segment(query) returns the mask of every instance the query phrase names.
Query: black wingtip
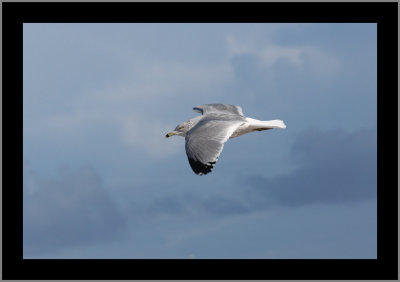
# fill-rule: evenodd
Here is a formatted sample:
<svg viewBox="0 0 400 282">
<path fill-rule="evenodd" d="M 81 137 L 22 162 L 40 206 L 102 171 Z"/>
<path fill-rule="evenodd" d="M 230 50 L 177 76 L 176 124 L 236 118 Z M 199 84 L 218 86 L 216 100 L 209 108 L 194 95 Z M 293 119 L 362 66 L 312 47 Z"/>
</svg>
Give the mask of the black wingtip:
<svg viewBox="0 0 400 282">
<path fill-rule="evenodd" d="M 199 175 L 203 175 L 207 174 L 211 172 L 216 162 L 209 162 L 205 164 L 193 159 L 189 158 L 188 158 L 190 166 L 195 173 Z"/>
<path fill-rule="evenodd" d="M 202 109 L 197 107 L 193 107 L 193 110 L 196 112 L 203 114 L 203 110 Z"/>
</svg>

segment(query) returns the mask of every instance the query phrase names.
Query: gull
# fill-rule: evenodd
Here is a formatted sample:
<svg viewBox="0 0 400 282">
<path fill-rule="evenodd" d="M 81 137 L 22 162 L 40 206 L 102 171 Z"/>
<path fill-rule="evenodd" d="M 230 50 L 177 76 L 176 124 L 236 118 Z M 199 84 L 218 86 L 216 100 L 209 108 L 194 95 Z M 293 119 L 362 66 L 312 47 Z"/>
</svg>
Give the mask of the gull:
<svg viewBox="0 0 400 282">
<path fill-rule="evenodd" d="M 166 134 L 166 139 L 174 135 L 185 137 L 185 148 L 189 163 L 195 174 L 204 175 L 211 172 L 219 157 L 225 143 L 228 139 L 237 137 L 250 132 L 267 130 L 275 128 L 287 128 L 282 120 L 275 120 L 263 121 L 243 116 L 242 108 L 238 106 L 226 104 L 206 104 L 192 108 L 194 111 L 203 114 L 180 124 L 172 131 Z"/>
</svg>

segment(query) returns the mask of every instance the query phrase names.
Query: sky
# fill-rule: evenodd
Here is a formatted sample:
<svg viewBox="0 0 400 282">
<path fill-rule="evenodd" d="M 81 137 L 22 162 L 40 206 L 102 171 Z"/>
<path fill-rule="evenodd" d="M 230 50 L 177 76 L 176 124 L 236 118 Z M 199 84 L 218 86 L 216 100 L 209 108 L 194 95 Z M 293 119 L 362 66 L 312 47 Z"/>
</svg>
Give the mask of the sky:
<svg viewBox="0 0 400 282">
<path fill-rule="evenodd" d="M 23 23 L 23 172 L 24 258 L 104 258 L 141 259 L 152 258 L 223 259 L 227 258 L 294 259 L 374 259 L 377 255 L 377 29 L 376 24 L 317 23 L 305 24 L 138 24 L 53 24 Z M 288 128 L 251 133 L 227 141 L 213 172 L 199 177 L 190 168 L 184 148 L 184 138 L 177 136 L 166 139 L 165 135 L 182 122 L 196 116 L 193 107 L 211 103 L 241 105 L 245 116 L 262 120 L 282 119 Z"/>
</svg>

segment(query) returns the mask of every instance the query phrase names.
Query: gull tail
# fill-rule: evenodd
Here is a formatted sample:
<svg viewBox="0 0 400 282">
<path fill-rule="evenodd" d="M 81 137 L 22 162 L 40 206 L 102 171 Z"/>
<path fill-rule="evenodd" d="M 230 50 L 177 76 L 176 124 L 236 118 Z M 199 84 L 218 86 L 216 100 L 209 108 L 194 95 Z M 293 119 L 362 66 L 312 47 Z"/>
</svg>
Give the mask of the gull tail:
<svg viewBox="0 0 400 282">
<path fill-rule="evenodd" d="M 249 131 L 256 130 L 260 130 L 258 131 L 271 129 L 275 128 L 279 128 L 283 129 L 287 127 L 286 126 L 285 123 L 281 120 L 275 120 L 263 121 L 250 118 L 246 118 L 248 122 L 248 128 L 252 130 Z"/>
<path fill-rule="evenodd" d="M 285 129 L 286 127 L 285 123 L 281 120 L 272 120 L 268 121 L 260 121 L 260 123 L 259 125 L 266 128 L 278 128 Z"/>
<path fill-rule="evenodd" d="M 234 138 L 242 135 L 245 134 L 256 131 L 262 131 L 271 129 L 275 128 L 279 128 L 283 129 L 287 127 L 286 126 L 285 123 L 281 120 L 276 120 L 262 121 L 251 118 L 246 117 L 246 121 L 247 121 L 237 128 L 229 138 Z"/>
</svg>

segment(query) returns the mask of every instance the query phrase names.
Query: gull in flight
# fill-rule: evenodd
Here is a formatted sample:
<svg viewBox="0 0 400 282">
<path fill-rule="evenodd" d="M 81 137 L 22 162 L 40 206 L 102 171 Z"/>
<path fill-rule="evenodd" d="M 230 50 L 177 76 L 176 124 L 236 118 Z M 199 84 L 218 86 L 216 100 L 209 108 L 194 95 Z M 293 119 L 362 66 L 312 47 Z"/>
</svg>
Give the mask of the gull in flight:
<svg viewBox="0 0 400 282">
<path fill-rule="evenodd" d="M 223 148 L 224 144 L 227 140 L 250 132 L 267 130 L 275 128 L 287 128 L 282 120 L 277 120 L 261 121 L 243 116 L 242 108 L 239 106 L 224 104 L 206 104 L 192 108 L 194 111 L 203 114 L 180 124 L 172 131 L 166 135 L 167 138 L 176 135 L 185 137 L 185 147 L 190 166 L 195 173 L 201 175 L 211 172 Z"/>
</svg>

